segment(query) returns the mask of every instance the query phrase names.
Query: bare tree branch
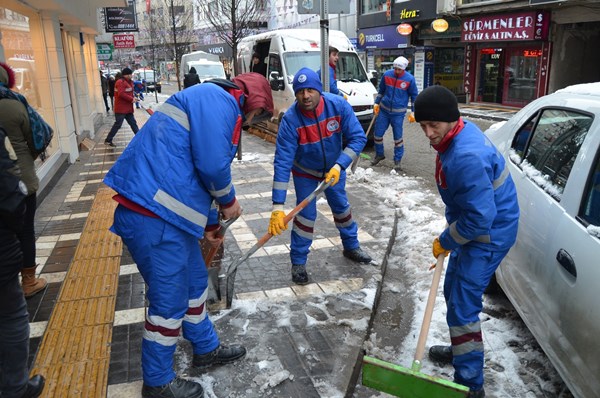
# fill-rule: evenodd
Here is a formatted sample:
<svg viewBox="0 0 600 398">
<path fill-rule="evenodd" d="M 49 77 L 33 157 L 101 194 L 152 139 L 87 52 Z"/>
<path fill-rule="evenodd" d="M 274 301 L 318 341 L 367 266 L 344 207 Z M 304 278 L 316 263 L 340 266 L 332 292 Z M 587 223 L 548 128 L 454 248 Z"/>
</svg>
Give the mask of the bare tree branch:
<svg viewBox="0 0 600 398">
<path fill-rule="evenodd" d="M 200 13 L 200 17 L 208 26 L 210 31 L 233 49 L 233 54 L 234 60 L 237 56 L 237 46 L 241 39 L 255 33 L 258 27 L 267 20 L 266 0 L 205 0 L 198 3 L 198 8 Z M 238 70 L 237 62 L 234 62 L 234 73 L 237 74 Z"/>
</svg>

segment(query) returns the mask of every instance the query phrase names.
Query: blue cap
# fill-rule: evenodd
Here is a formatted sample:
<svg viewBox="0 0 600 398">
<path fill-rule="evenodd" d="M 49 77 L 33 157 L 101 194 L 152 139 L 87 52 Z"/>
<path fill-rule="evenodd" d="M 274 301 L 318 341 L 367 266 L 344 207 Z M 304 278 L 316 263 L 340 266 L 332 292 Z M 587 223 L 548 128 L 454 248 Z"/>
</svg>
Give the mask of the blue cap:
<svg viewBox="0 0 600 398">
<path fill-rule="evenodd" d="M 320 79 L 316 72 L 311 69 L 304 67 L 297 72 L 294 77 L 293 82 L 293 88 L 295 94 L 302 89 L 311 88 L 316 90 L 320 93 L 322 93 L 322 84 Z"/>
</svg>

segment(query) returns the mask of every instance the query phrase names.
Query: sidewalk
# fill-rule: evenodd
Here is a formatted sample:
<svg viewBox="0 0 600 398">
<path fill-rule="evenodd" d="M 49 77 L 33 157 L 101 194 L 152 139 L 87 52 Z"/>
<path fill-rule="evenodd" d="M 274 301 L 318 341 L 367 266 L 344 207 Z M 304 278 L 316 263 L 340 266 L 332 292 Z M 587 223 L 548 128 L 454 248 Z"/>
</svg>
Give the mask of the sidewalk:
<svg viewBox="0 0 600 398">
<path fill-rule="evenodd" d="M 319 213 L 308 268 L 312 284 L 297 286 L 291 282 L 289 253 L 290 231 L 274 238 L 238 268 L 232 309 L 211 314 L 223 344 L 238 342 L 248 347 L 248 357 L 235 364 L 198 372 L 191 369 L 191 346 L 181 338 L 176 355 L 177 373 L 198 380 L 204 387 L 207 397 L 341 397 L 354 389 L 354 368 L 366 335 L 375 293 L 380 279 L 380 266 L 354 264 L 342 256 L 341 242 L 327 203 L 322 198 L 317 201 Z M 62 282 L 73 277 L 74 253 L 81 251 L 82 237 L 90 227 L 90 218 L 95 208 L 113 205 L 109 195 L 97 195 L 104 185 L 100 182 L 133 135 L 126 124 L 115 137 L 116 149 L 101 144 L 113 119 L 108 117 L 91 151 L 81 153 L 81 159 L 71 166 L 37 209 L 36 220 L 38 270 L 49 282 L 49 288 L 28 301 L 31 326 L 31 360 L 35 367 L 44 369 L 44 350 L 36 357 L 39 348 L 51 342 L 41 343 L 57 302 L 61 302 L 66 290 Z M 108 369 L 85 362 L 85 358 L 76 360 L 84 364 L 73 369 L 95 368 L 93 380 L 83 380 L 91 387 L 96 382 L 94 394 L 85 396 L 139 397 L 141 388 L 141 341 L 145 312 L 145 285 L 124 246 L 119 261 L 118 287 L 114 295 L 114 313 L 100 321 L 111 325 Z M 224 268 L 245 252 L 266 232 L 271 209 L 272 163 L 274 145 L 251 135 L 243 134 L 243 161 L 233 161 L 232 170 L 238 198 L 244 209 L 244 215 L 230 227 L 225 241 Z M 392 231 L 394 217 L 393 209 L 383 205 L 383 199 L 364 191 L 359 183 L 349 181 L 347 189 L 354 216 L 359 225 L 359 239 L 363 247 L 381 265 L 391 234 L 381 235 L 380 230 Z M 83 396 L 74 370 L 71 387 L 50 380 L 43 396 Z M 87 344 L 98 336 L 86 337 L 82 330 L 80 353 L 86 354 Z M 136 110 L 136 117 L 140 126 L 148 117 L 143 110 Z M 287 211 L 296 203 L 292 188 L 288 194 Z M 109 272 L 90 260 L 89 267 L 100 267 L 93 272 Z M 51 352 L 66 348 L 58 344 Z"/>
</svg>

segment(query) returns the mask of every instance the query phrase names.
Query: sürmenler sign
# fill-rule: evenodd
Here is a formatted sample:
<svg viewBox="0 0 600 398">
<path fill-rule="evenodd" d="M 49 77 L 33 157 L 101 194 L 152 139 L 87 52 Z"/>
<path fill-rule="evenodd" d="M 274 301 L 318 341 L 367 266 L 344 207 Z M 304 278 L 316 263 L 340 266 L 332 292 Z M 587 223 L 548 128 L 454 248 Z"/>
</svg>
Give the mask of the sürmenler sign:
<svg viewBox="0 0 600 398">
<path fill-rule="evenodd" d="M 496 15 L 470 18 L 463 20 L 462 27 L 462 42 L 511 41 L 523 41 L 546 40 L 548 35 L 549 20 L 549 16 L 546 12 L 540 11 Z"/>
</svg>

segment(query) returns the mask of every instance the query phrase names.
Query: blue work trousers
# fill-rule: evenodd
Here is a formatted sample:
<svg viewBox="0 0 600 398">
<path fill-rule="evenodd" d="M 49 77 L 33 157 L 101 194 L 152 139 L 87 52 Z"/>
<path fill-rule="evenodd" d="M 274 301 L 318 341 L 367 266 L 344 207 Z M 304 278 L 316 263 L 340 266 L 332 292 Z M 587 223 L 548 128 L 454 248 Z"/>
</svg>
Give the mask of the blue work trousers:
<svg viewBox="0 0 600 398">
<path fill-rule="evenodd" d="M 472 390 L 480 390 L 483 386 L 484 349 L 479 316 L 482 309 L 482 301 L 484 292 L 488 285 L 493 274 L 508 251 L 491 251 L 467 245 L 453 250 L 450 255 L 444 283 L 444 293 L 447 309 L 447 322 L 449 327 L 453 353 L 454 378 L 456 383 L 467 386 Z"/>
<path fill-rule="evenodd" d="M 347 197 L 345 189 L 346 177 L 346 171 L 341 171 L 339 181 L 335 186 L 327 188 L 324 192 L 328 203 L 332 211 L 335 224 L 339 231 L 344 250 L 350 250 L 359 247 L 359 242 L 357 237 L 358 229 L 357 223 L 353 220 L 351 212 L 351 207 Z M 306 264 L 310 246 L 313 240 L 313 232 L 315 221 L 317 217 L 316 198 L 295 216 L 291 237 L 291 250 L 290 254 L 292 264 Z M 319 180 L 297 176 L 294 176 L 294 182 L 297 200 L 297 205 L 314 191 L 320 182 Z"/>
<path fill-rule="evenodd" d="M 149 304 L 142 345 L 142 364 L 144 385 L 153 386 L 160 386 L 168 383 L 175 378 L 173 357 L 175 352 L 179 331 L 183 328 L 183 337 L 191 342 L 194 354 L 205 354 L 217 349 L 220 343 L 212 323 L 208 317 L 205 303 L 207 294 L 208 276 L 197 237 L 191 235 L 159 218 L 154 218 L 137 213 L 120 205 L 116 208 L 112 230 L 122 237 L 148 287 L 147 296 Z"/>
<path fill-rule="evenodd" d="M 394 141 L 394 161 L 400 161 L 402 158 L 404 153 L 403 130 L 403 123 L 406 113 L 407 112 L 396 113 L 392 113 L 380 108 L 380 111 L 375 122 L 374 131 L 374 138 L 376 154 L 378 156 L 384 156 L 384 151 L 383 136 L 391 123 Z"/>
</svg>

